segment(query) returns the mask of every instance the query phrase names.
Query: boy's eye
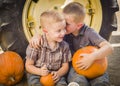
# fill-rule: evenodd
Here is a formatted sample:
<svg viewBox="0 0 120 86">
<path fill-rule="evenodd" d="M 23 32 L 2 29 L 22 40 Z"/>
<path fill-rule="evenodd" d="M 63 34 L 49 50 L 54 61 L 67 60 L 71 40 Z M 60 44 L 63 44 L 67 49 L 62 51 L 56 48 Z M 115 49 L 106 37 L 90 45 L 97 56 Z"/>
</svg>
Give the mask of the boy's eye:
<svg viewBox="0 0 120 86">
<path fill-rule="evenodd" d="M 61 32 L 61 30 L 57 30 L 56 32 Z"/>
<path fill-rule="evenodd" d="M 68 23 L 65 24 L 68 25 Z"/>
<path fill-rule="evenodd" d="M 58 30 L 58 32 L 61 32 L 61 30 Z"/>
<path fill-rule="evenodd" d="M 66 26 L 71 25 L 68 23 L 66 23 Z"/>
</svg>

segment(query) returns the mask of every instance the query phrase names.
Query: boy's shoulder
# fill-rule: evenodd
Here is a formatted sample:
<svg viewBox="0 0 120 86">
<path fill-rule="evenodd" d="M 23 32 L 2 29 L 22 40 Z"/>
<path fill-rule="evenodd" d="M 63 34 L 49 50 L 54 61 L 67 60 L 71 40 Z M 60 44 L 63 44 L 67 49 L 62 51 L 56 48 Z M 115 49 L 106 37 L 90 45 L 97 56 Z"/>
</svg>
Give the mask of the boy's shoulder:
<svg viewBox="0 0 120 86">
<path fill-rule="evenodd" d="M 65 48 L 69 47 L 69 45 L 66 41 L 62 41 L 61 43 L 60 41 L 60 47 L 64 47 Z"/>
<path fill-rule="evenodd" d="M 82 27 L 82 31 L 86 32 L 90 32 L 95 30 L 89 26 L 85 25 Z"/>
<path fill-rule="evenodd" d="M 85 25 L 83 30 L 85 35 L 86 33 L 87 35 L 91 33 L 96 33 L 96 34 L 98 33 L 94 30 L 95 29 L 90 27 L 86 25 Z"/>
<path fill-rule="evenodd" d="M 85 24 L 80 28 L 79 33 L 80 36 L 87 35 L 94 31 L 93 29 Z"/>
</svg>

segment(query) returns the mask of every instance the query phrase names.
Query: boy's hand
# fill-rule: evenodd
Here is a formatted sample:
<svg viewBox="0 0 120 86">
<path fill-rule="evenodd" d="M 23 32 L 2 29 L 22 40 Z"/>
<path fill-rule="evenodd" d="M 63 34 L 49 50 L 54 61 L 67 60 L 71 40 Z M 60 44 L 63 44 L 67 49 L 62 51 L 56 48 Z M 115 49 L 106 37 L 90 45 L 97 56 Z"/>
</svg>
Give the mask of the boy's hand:
<svg viewBox="0 0 120 86">
<path fill-rule="evenodd" d="M 86 70 L 87 69 L 93 64 L 94 60 L 94 59 L 91 54 L 81 54 L 80 56 L 84 57 L 80 59 L 82 60 L 76 62 L 77 67 L 81 69 L 82 70 Z"/>
<path fill-rule="evenodd" d="M 58 71 L 54 71 L 50 73 L 53 75 L 53 79 L 55 82 L 55 83 L 59 81 L 60 79 L 60 77 L 58 73 L 56 72 Z"/>
<path fill-rule="evenodd" d="M 30 41 L 30 46 L 34 48 L 37 48 L 37 50 L 42 42 L 41 36 L 42 35 L 38 34 L 34 36 L 33 36 Z"/>
<path fill-rule="evenodd" d="M 42 68 L 41 66 L 41 76 L 45 76 L 49 74 L 49 70 L 47 68 L 45 64 Z"/>
</svg>

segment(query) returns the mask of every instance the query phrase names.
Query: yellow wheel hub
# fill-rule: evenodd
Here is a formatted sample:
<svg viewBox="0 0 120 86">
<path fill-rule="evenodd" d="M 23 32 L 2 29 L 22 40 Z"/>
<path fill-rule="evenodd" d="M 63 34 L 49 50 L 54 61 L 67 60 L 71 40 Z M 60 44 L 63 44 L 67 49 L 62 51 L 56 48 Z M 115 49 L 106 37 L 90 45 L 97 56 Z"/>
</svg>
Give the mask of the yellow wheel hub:
<svg viewBox="0 0 120 86">
<path fill-rule="evenodd" d="M 93 28 L 98 32 L 99 32 L 101 26 L 102 20 L 102 10 L 100 0 L 39 0 L 36 2 L 35 2 L 31 0 L 26 0 L 26 1 L 23 12 L 23 16 L 22 21 L 24 29 L 25 34 L 28 40 L 30 40 L 31 37 L 36 33 L 42 33 L 41 29 L 40 28 L 40 23 L 39 18 L 41 13 L 46 10 L 49 9 L 54 9 L 59 11 L 63 11 L 62 10 L 66 4 L 67 4 L 74 1 L 83 4 L 86 9 L 86 17 L 84 22 L 89 26 Z"/>
</svg>

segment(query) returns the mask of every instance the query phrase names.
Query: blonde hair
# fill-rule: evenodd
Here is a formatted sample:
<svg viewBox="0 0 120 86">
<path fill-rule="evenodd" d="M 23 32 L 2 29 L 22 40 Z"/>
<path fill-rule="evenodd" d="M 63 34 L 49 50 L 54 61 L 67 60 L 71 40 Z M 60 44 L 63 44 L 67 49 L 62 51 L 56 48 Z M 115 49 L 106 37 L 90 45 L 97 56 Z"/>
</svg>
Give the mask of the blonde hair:
<svg viewBox="0 0 120 86">
<path fill-rule="evenodd" d="M 65 20 L 62 14 L 61 14 L 56 11 L 52 10 L 48 10 L 44 12 L 43 12 L 40 17 L 41 28 L 42 27 L 43 28 L 48 25 L 50 25 L 57 22 L 61 22 L 61 21 Z"/>
<path fill-rule="evenodd" d="M 68 15 L 72 15 L 74 18 L 74 20 L 77 24 L 79 22 L 83 22 L 85 17 L 85 9 L 83 5 L 77 2 L 73 2 L 71 3 L 70 3 L 66 6 L 65 7 L 63 10 L 63 13 Z"/>
</svg>

